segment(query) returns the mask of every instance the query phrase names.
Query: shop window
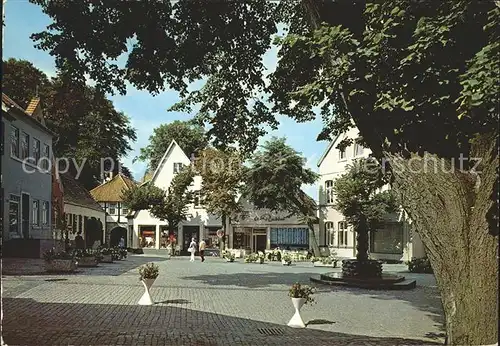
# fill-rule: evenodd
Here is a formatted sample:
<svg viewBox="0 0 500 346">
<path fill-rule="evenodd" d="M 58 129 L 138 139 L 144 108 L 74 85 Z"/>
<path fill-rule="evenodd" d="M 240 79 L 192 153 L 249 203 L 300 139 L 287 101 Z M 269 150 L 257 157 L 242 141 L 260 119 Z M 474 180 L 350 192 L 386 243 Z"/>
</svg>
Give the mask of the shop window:
<svg viewBox="0 0 500 346">
<path fill-rule="evenodd" d="M 281 247 L 280 248 L 309 248 L 309 228 L 282 228 L 271 228 L 271 240 L 270 238 L 271 248 Z"/>
</svg>

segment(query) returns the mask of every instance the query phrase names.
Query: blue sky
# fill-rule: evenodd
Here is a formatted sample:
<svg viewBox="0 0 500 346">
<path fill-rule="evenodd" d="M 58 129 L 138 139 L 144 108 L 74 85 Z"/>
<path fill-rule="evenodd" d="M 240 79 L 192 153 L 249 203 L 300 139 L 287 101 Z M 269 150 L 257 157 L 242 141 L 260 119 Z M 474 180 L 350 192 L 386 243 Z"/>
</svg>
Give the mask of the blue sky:
<svg viewBox="0 0 500 346">
<path fill-rule="evenodd" d="M 137 156 L 141 147 L 145 147 L 153 130 L 161 124 L 177 120 L 185 120 L 191 118 L 191 114 L 175 112 L 167 112 L 168 108 L 179 100 L 178 95 L 175 91 L 168 91 L 154 97 L 145 91 L 141 91 L 131 87 L 127 91 L 127 95 L 123 96 L 118 95 L 110 97 L 116 108 L 129 116 L 132 124 L 137 130 L 137 141 L 132 144 L 133 149 L 124 161 L 125 165 L 129 167 L 138 181 L 142 177 L 146 164 L 142 162 L 132 163 L 133 158 Z M 46 52 L 36 49 L 29 37 L 32 33 L 44 30 L 51 22 L 50 18 L 43 13 L 39 7 L 24 0 L 8 0 L 4 6 L 5 16 L 3 59 L 14 58 L 31 61 L 35 66 L 50 76 L 55 75 L 55 68 L 54 59 Z M 299 124 L 287 117 L 279 116 L 280 124 L 279 128 L 262 138 L 262 141 L 272 136 L 287 137 L 287 143 L 300 152 L 307 158 L 309 167 L 317 171 L 316 164 L 326 147 L 327 142 L 316 142 L 316 138 L 321 129 L 321 121 L 319 117 L 313 122 Z M 277 62 L 276 49 L 271 49 L 264 57 L 264 62 L 270 73 L 274 70 Z M 316 185 L 312 186 L 304 186 L 304 190 L 311 196 L 317 199 L 318 190 Z"/>
</svg>

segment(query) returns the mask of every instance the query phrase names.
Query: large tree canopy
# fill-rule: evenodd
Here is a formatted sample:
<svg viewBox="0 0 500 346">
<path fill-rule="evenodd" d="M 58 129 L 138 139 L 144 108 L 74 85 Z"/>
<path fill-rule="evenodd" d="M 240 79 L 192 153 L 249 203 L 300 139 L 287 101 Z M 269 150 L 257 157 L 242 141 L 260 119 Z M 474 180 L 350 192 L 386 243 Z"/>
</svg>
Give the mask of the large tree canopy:
<svg viewBox="0 0 500 346">
<path fill-rule="evenodd" d="M 85 162 L 82 175 L 77 178 L 89 189 L 95 187 L 101 177 L 101 159 L 112 158 L 115 163 L 113 169 L 117 173 L 119 161 L 131 150 L 130 141 L 136 140 L 136 134 L 125 114 L 118 112 L 104 94 L 94 88 L 68 80 L 61 74 L 51 80 L 30 61 L 10 59 L 2 63 L 2 91 L 18 103 L 22 107 L 26 108 L 32 98 L 36 96 L 40 97 L 44 111 L 44 116 L 48 127 L 58 135 L 53 147 L 56 157 L 62 158 L 75 159 L 78 166 Z M 104 160 L 106 170 L 111 169 L 110 160 Z M 122 167 L 122 174 L 131 175 L 127 167 Z M 71 168 L 73 175 L 77 172 L 72 164 Z M 64 163 L 60 169 L 66 169 Z"/>
<path fill-rule="evenodd" d="M 114 87 L 123 92 L 126 81 L 152 92 L 162 91 L 166 84 L 180 91 L 185 100 L 174 109 L 187 110 L 194 104 L 199 104 L 198 121 L 212 125 L 209 134 L 216 137 L 216 146 L 239 142 L 241 150 L 253 151 L 265 125 L 276 126 L 273 110 L 303 122 L 315 117 L 312 107 L 319 106 L 325 125 L 319 139 L 329 139 L 355 125 L 360 131 L 364 142 L 379 159 L 389 159 L 393 176 L 392 185 L 415 224 L 427 249 L 442 294 L 449 342 L 453 344 L 492 344 L 497 342 L 497 306 L 490 303 L 498 299 L 498 231 L 496 207 L 498 152 L 498 32 L 499 8 L 497 2 L 472 0 L 441 1 L 429 0 L 359 0 L 303 1 L 272 3 L 265 0 L 208 2 L 204 1 L 90 2 L 79 0 L 70 2 L 32 0 L 55 20 L 46 32 L 33 35 L 39 47 L 50 51 L 56 58 L 57 66 L 78 80 L 88 73 L 107 91 Z M 285 36 L 276 42 L 280 45 L 278 65 L 267 86 L 261 56 L 268 48 L 279 23 L 286 24 Z M 203 89 L 188 92 L 186 83 L 201 78 L 207 79 Z M 113 59 L 128 53 L 127 66 L 118 66 Z M 461 170 L 455 159 L 467 157 Z M 271 104 L 261 98 L 264 92 L 269 93 Z M 481 158 L 480 166 L 469 169 L 477 163 L 470 158 Z"/>
<path fill-rule="evenodd" d="M 141 152 L 138 158 L 140 160 L 148 162 L 148 168 L 150 171 L 154 171 L 172 140 L 175 140 L 177 143 L 188 156 L 196 155 L 207 146 L 207 139 L 205 136 L 205 131 L 203 127 L 190 121 L 181 121 L 177 120 L 170 123 L 161 125 L 153 130 L 153 134 L 149 138 L 149 144 L 145 148 L 141 148 Z"/>
</svg>

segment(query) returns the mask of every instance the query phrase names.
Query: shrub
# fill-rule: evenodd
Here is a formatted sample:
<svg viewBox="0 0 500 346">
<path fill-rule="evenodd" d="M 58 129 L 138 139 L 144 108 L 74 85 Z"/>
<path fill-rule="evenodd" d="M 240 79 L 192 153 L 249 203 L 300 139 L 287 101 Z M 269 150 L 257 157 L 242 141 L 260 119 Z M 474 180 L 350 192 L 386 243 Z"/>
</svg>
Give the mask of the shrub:
<svg viewBox="0 0 500 346">
<path fill-rule="evenodd" d="M 158 277 L 159 273 L 159 266 L 153 263 L 147 263 L 139 268 L 140 280 L 149 279 L 155 279 Z"/>
<path fill-rule="evenodd" d="M 305 304 L 310 304 L 315 303 L 315 299 L 311 296 L 315 293 L 315 288 L 306 285 L 302 285 L 299 283 L 295 283 L 289 290 L 289 297 L 294 298 L 304 298 L 306 299 Z"/>
<path fill-rule="evenodd" d="M 409 271 L 415 273 L 433 273 L 433 270 L 427 257 L 423 258 L 412 258 L 412 260 L 408 262 L 407 263 Z"/>
<path fill-rule="evenodd" d="M 60 259 L 65 260 L 73 260 L 75 255 L 67 252 L 55 252 L 54 248 L 44 252 L 43 257 L 46 262 L 51 262 L 52 260 L 56 260 Z"/>
</svg>

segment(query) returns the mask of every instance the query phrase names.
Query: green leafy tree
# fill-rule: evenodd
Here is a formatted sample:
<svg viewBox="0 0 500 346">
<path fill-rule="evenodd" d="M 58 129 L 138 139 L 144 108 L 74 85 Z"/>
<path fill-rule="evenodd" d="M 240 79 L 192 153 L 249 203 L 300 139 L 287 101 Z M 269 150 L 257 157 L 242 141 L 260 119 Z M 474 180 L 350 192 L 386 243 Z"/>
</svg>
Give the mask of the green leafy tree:
<svg viewBox="0 0 500 346">
<path fill-rule="evenodd" d="M 317 181 L 319 175 L 305 167 L 306 159 L 287 144 L 285 139 L 274 137 L 270 140 L 265 142 L 261 149 L 252 156 L 249 161 L 250 166 L 246 170 L 244 180 L 244 195 L 258 208 L 266 208 L 272 211 L 287 211 L 302 218 L 309 228 L 309 240 L 315 256 L 320 256 L 319 248 L 314 229 L 314 225 L 317 221 L 317 204 L 301 190 L 302 185 L 310 185 Z"/>
<path fill-rule="evenodd" d="M 224 235 L 220 244 L 221 254 L 224 249 L 225 243 L 227 222 L 232 215 L 241 211 L 241 207 L 237 200 L 242 187 L 243 177 L 243 159 L 239 153 L 235 150 L 228 149 L 224 151 L 211 148 L 207 148 L 201 152 L 194 162 L 196 172 L 199 173 L 202 179 L 202 186 L 201 193 L 203 204 L 207 211 L 221 218 Z"/>
<path fill-rule="evenodd" d="M 203 127 L 191 121 L 181 121 L 177 120 L 167 124 L 163 124 L 154 129 L 153 133 L 149 139 L 150 143 L 145 148 L 141 148 L 140 156 L 137 159 L 148 162 L 148 169 L 151 171 L 155 169 L 163 156 L 166 149 L 174 139 L 188 156 L 196 155 L 207 146 L 207 139 L 205 135 L 205 131 Z"/>
<path fill-rule="evenodd" d="M 56 157 L 70 158 L 70 171 L 74 177 L 78 171 L 71 159 L 75 159 L 78 165 L 85 163 L 81 175 L 77 178 L 89 189 L 95 187 L 101 179 L 101 159 L 112 158 L 115 166 L 111 167 L 111 160 L 105 160 L 105 169 L 118 173 L 120 159 L 124 157 L 131 149 L 129 141 L 135 141 L 137 132 L 130 126 L 129 118 L 122 112 L 118 112 L 104 94 L 94 88 L 69 81 L 64 75 L 60 74 L 55 78 L 50 79 L 29 61 L 12 59 L 3 62 L 2 91 L 23 107 L 26 108 L 31 100 L 36 96 L 40 97 L 47 126 L 58 135 L 53 147 Z M 121 173 L 132 178 L 129 169 L 123 166 Z M 66 163 L 61 163 L 61 169 L 65 169 Z"/>
<path fill-rule="evenodd" d="M 353 164 L 347 167 L 347 172 L 334 181 L 333 189 L 333 193 L 335 197 L 335 209 L 343 214 L 347 223 L 351 225 L 357 234 L 357 259 L 361 261 L 368 261 L 369 239 L 369 232 L 374 230 L 382 225 L 388 214 L 397 212 L 397 205 L 395 196 L 392 190 L 379 191 L 389 181 L 384 174 L 381 165 L 372 158 L 367 158 L 354 161 Z"/>
<path fill-rule="evenodd" d="M 169 188 L 165 191 L 149 182 L 141 186 L 135 186 L 130 189 L 123 192 L 122 195 L 124 202 L 133 211 L 148 210 L 152 216 L 161 220 L 167 221 L 169 229 L 172 232 L 177 230 L 179 224 L 187 219 L 188 215 L 188 206 L 193 200 L 193 193 L 187 189 L 193 181 L 194 173 L 189 166 L 177 174 L 173 178 Z"/>
<path fill-rule="evenodd" d="M 298 121 L 315 119 L 314 107 L 320 107 L 325 126 L 318 139 L 328 140 L 356 125 L 365 143 L 380 161 L 390 161 L 386 168 L 392 171 L 391 185 L 414 223 L 427 250 L 441 293 L 446 319 L 447 338 L 450 344 L 494 344 L 498 340 L 497 317 L 498 280 L 498 150 L 498 40 L 499 2 L 463 0 L 451 1 L 376 0 L 356 1 L 347 0 L 280 2 L 261 0 L 249 2 L 221 1 L 216 4 L 201 1 L 96 3 L 79 1 L 68 7 L 64 2 L 31 1 L 39 5 L 55 21 L 46 31 L 33 35 L 39 48 L 50 51 L 56 58 L 56 64 L 76 80 L 83 79 L 86 71 L 103 89 L 125 91 L 125 81 L 156 94 L 167 85 L 179 91 L 184 99 L 175 109 L 188 110 L 194 105 L 199 106 L 198 121 L 212 126 L 208 133 L 222 145 L 238 142 L 242 151 L 253 152 L 266 125 L 277 126 L 275 114 L 287 115 Z M 283 37 L 275 42 L 280 47 L 278 66 L 265 83 L 262 54 L 269 49 L 279 23 L 284 25 Z M 188 82 L 203 78 L 207 81 L 200 90 L 187 90 Z M 113 60 L 124 54 L 128 54 L 127 66 L 120 66 Z M 262 92 L 268 92 L 271 103 L 266 103 Z M 134 45 L 126 45 L 131 37 L 136 37 Z M 347 145 L 349 141 L 340 141 L 339 147 Z"/>
</svg>

